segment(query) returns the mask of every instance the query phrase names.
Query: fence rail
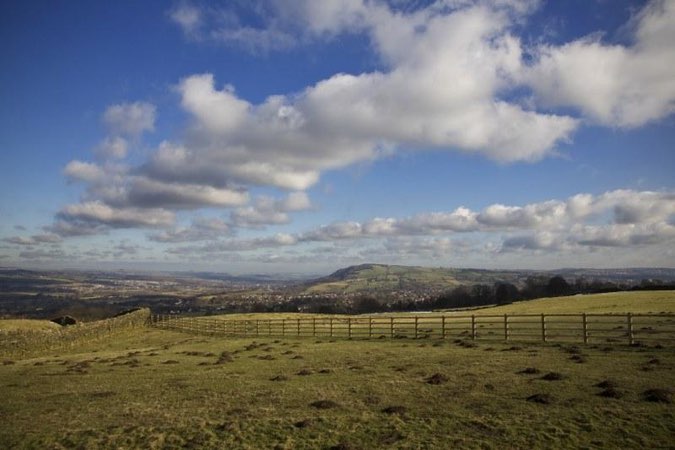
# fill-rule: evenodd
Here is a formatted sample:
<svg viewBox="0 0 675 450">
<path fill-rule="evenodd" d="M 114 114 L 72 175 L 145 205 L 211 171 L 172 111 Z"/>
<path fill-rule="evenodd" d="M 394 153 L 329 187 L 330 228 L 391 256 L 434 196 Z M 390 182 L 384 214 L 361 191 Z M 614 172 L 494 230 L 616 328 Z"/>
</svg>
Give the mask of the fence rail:
<svg viewBox="0 0 675 450">
<path fill-rule="evenodd" d="M 650 343 L 675 344 L 675 314 L 628 314 L 551 314 L 473 315 L 375 316 L 320 317 L 252 319 L 236 319 L 205 317 L 185 317 L 169 315 L 154 315 L 151 320 L 154 327 L 202 334 L 227 336 L 314 337 L 361 339 L 380 339 L 463 338 L 477 340 L 528 341 L 596 343 Z"/>
</svg>

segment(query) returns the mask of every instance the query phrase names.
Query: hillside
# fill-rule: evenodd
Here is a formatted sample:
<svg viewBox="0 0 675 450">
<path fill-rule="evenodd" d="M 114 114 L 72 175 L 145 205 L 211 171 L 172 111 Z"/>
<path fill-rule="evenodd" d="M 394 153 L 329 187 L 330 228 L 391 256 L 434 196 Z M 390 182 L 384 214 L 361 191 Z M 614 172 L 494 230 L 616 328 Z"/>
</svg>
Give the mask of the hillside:
<svg viewBox="0 0 675 450">
<path fill-rule="evenodd" d="M 675 269 L 647 268 L 629 269 L 562 269 L 555 271 L 471 269 L 453 268 L 431 268 L 427 267 L 373 264 L 363 264 L 340 269 L 329 275 L 303 284 L 305 294 L 368 294 L 379 295 L 397 291 L 436 292 L 448 290 L 461 285 L 485 284 L 490 285 L 499 282 L 505 282 L 522 285 L 527 278 L 535 276 L 548 277 L 560 274 L 570 281 L 582 278 L 637 285 L 644 279 L 656 279 L 667 282 L 675 282 Z"/>
<path fill-rule="evenodd" d="M 426 267 L 372 264 L 365 264 L 341 269 L 326 277 L 320 278 L 307 283 L 305 293 L 337 294 L 370 293 L 377 294 L 392 291 L 440 291 L 450 289 L 462 284 L 493 283 L 499 281 L 518 282 L 532 272 L 502 271 L 493 271 L 477 269 L 433 268 Z"/>
<path fill-rule="evenodd" d="M 675 291 L 637 291 L 633 292 L 619 292 L 547 298 L 518 302 L 508 305 L 478 309 L 470 313 L 477 315 L 496 314 L 567 314 L 590 313 L 659 313 L 663 312 L 670 313 L 675 313 Z"/>
</svg>

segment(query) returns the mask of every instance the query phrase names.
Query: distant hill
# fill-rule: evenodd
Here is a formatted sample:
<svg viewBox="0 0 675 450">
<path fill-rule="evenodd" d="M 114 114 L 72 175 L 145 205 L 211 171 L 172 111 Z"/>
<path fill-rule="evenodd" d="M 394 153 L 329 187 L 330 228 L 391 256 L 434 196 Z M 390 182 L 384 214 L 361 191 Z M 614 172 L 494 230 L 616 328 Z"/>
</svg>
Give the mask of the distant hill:
<svg viewBox="0 0 675 450">
<path fill-rule="evenodd" d="M 559 274 L 571 282 L 578 278 L 638 285 L 643 280 L 659 280 L 665 282 L 675 282 L 675 269 L 659 268 L 595 269 L 580 269 L 570 268 L 543 271 L 529 270 L 497 270 L 454 268 L 432 268 L 428 267 L 374 264 L 363 264 L 340 269 L 327 276 L 316 279 L 303 284 L 305 294 L 381 294 L 394 291 L 431 291 L 448 290 L 461 285 L 492 284 L 499 282 L 507 282 L 522 286 L 527 278 L 535 276 L 550 277 Z"/>
<path fill-rule="evenodd" d="M 529 276 L 532 272 L 516 271 L 493 271 L 477 269 L 433 268 L 426 267 L 372 264 L 365 264 L 341 269 L 327 276 L 305 283 L 306 293 L 319 294 L 354 293 L 382 293 L 394 291 L 435 291 L 449 289 L 463 284 L 494 283 L 498 281 L 518 282 Z"/>
</svg>

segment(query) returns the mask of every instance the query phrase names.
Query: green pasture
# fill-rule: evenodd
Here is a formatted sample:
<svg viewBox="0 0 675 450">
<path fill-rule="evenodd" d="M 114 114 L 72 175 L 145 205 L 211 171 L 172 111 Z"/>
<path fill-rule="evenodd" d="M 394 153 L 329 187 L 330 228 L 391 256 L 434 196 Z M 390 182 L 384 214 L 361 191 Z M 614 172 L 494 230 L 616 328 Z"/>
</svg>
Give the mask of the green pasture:
<svg viewBox="0 0 675 450">
<path fill-rule="evenodd" d="M 407 448 L 664 448 L 671 445 L 675 429 L 673 404 L 648 401 L 650 389 L 666 397 L 675 380 L 675 353 L 671 348 L 490 343 L 443 340 L 397 340 L 259 339 L 193 335 L 155 329 L 137 329 L 103 342 L 91 343 L 29 359 L 6 361 L 0 367 L 1 404 L 0 446 L 4 448 L 116 448 L 229 448 L 236 449 Z M 596 386 L 604 381 L 611 389 Z"/>
<path fill-rule="evenodd" d="M 469 314 L 534 314 L 597 313 L 659 313 L 663 312 L 675 313 L 675 291 L 633 291 L 546 298 L 517 302 L 509 305 L 478 309 Z M 457 314 L 467 314 L 466 310 Z"/>
</svg>

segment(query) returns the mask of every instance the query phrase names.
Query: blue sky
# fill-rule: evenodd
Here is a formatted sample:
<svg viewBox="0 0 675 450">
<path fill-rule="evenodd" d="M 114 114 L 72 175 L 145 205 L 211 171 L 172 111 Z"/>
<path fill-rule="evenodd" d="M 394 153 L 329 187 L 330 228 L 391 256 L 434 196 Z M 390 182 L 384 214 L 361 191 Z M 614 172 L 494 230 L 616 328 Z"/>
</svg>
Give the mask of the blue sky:
<svg viewBox="0 0 675 450">
<path fill-rule="evenodd" d="M 210 2 L 188 1 L 172 2 L 3 2 L 0 17 L 0 168 L 0 266 L 206 270 L 240 273 L 324 273 L 346 265 L 367 262 L 437 266 L 503 268 L 675 266 L 675 117 L 675 3 L 670 1 L 538 1 L 534 0 L 322 1 L 287 0 Z"/>
</svg>

